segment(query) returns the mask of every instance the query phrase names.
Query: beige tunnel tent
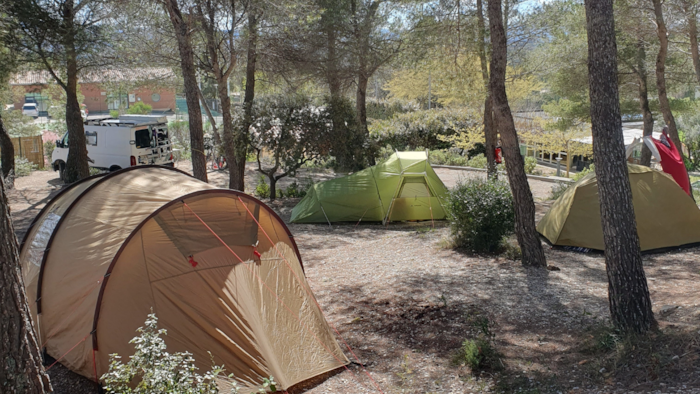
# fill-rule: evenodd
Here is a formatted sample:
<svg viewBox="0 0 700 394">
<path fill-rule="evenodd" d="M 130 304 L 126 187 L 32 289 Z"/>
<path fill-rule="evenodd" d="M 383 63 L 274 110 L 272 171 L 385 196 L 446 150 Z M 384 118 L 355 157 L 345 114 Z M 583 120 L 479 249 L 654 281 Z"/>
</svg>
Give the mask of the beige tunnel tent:
<svg viewBox="0 0 700 394">
<path fill-rule="evenodd" d="M 644 166 L 628 164 L 628 170 L 638 234 L 642 252 L 700 243 L 700 210 L 694 202 L 668 174 Z M 604 250 L 597 180 L 594 172 L 587 175 L 571 186 L 553 204 L 551 208 L 540 221 L 537 226 L 537 231 L 553 245 L 581 247 L 597 250 Z"/>
<path fill-rule="evenodd" d="M 39 341 L 49 354 L 74 371 L 93 380 L 109 369 L 109 355 L 116 352 L 126 359 L 135 351 L 129 343 L 152 310 L 157 314 L 159 327 L 167 330 L 166 342 L 169 352 L 186 351 L 193 353 L 201 372 L 211 369 L 210 351 L 217 366 L 222 364 L 245 388 L 259 385 L 264 377 L 273 376 L 283 389 L 310 378 L 345 365 L 348 361 L 339 347 L 305 279 L 301 259 L 294 240 L 283 221 L 263 203 L 243 193 L 216 188 L 177 170 L 155 166 L 140 166 L 86 179 L 64 190 L 47 204 L 29 228 L 21 247 L 21 261 L 26 289 Z"/>
</svg>

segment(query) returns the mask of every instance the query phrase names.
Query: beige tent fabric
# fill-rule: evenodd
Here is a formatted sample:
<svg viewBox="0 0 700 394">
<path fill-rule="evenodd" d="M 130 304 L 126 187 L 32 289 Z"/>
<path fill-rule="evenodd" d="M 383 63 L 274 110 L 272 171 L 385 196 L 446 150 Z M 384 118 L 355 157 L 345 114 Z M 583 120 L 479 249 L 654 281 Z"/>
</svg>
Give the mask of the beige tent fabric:
<svg viewBox="0 0 700 394">
<path fill-rule="evenodd" d="M 700 210 L 690 197 L 686 194 L 668 174 L 642 166 L 629 164 L 628 168 L 641 251 L 647 251 L 696 243 L 700 242 Z M 537 230 L 554 245 L 583 247 L 598 250 L 604 250 L 597 182 L 594 172 L 583 178 L 573 185 L 558 199 L 554 202 L 551 208 L 537 225 Z"/>
<path fill-rule="evenodd" d="M 192 352 L 201 371 L 211 368 L 210 351 L 217 365 L 223 364 L 244 386 L 253 387 L 270 374 L 285 388 L 348 363 L 307 286 L 294 243 L 287 234 L 286 228 L 269 209 L 249 196 L 228 190 L 220 190 L 181 173 L 160 167 L 147 167 L 89 181 L 90 185 L 65 194 L 53 201 L 32 228 L 22 252 L 22 267 L 31 267 L 29 246 L 38 238 L 38 226 L 53 209 L 74 201 L 74 206 L 56 229 L 44 267 L 38 334 L 51 356 L 59 357 L 68 352 L 60 362 L 77 372 L 92 379 L 108 371 L 109 354 L 132 355 L 134 349 L 128 343 L 153 309 L 159 319 L 159 326 L 167 330 L 166 342 L 170 351 Z M 38 278 L 34 268 L 25 273 L 25 283 L 30 293 L 36 294 Z M 97 308 L 99 312 L 95 334 L 97 349 L 93 366 L 93 327 Z M 189 261 L 189 255 L 198 264 L 195 268 Z M 36 315 L 36 304 L 31 304 L 32 312 Z M 259 260 L 254 253 L 255 249 L 262 255 Z M 261 230 L 251 215 L 259 221 Z"/>
</svg>

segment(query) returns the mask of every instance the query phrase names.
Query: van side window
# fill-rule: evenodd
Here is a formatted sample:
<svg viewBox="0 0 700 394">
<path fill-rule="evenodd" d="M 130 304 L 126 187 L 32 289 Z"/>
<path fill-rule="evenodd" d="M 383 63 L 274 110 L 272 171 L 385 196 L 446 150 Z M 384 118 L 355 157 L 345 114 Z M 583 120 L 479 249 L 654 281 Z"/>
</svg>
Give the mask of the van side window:
<svg viewBox="0 0 700 394">
<path fill-rule="evenodd" d="M 85 132 L 86 138 L 86 144 L 89 145 L 93 146 L 97 146 L 97 132 L 95 131 L 87 131 Z"/>
<path fill-rule="evenodd" d="M 151 132 L 147 129 L 135 130 L 135 144 L 136 148 L 151 148 Z"/>
</svg>

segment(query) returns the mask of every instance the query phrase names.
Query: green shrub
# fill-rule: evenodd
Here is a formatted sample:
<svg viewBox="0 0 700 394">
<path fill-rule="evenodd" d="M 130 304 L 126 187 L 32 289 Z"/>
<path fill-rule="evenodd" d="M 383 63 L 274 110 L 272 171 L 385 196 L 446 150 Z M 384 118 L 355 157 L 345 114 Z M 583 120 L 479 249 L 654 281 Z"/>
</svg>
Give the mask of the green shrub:
<svg viewBox="0 0 700 394">
<path fill-rule="evenodd" d="M 47 141 L 43 144 L 44 150 L 44 155 L 49 158 L 49 162 L 50 160 L 53 152 L 56 146 L 55 142 L 53 141 Z"/>
<path fill-rule="evenodd" d="M 144 103 L 141 101 L 137 101 L 137 102 L 130 106 L 127 110 L 127 114 L 141 114 L 143 115 L 150 114 L 152 110 L 152 106 Z"/>
<path fill-rule="evenodd" d="M 477 370 L 484 366 L 484 362 L 487 354 L 492 353 L 491 344 L 487 341 L 481 338 L 477 338 L 476 340 L 465 340 L 462 345 L 461 353 L 464 363 L 473 370 Z"/>
<path fill-rule="evenodd" d="M 189 122 L 184 120 L 175 120 L 168 123 L 168 130 L 171 142 L 173 143 L 175 148 L 181 150 L 181 159 L 189 158 L 191 154 L 190 149 Z"/>
<path fill-rule="evenodd" d="M 121 361 L 122 357 L 117 354 L 111 354 L 109 370 L 101 378 L 104 382 L 104 388 L 107 393 L 122 394 L 136 393 L 203 394 L 218 394 L 220 391 L 216 379 L 228 380 L 232 386 L 230 393 L 235 394 L 240 392 L 233 374 L 225 375 L 224 366 L 213 365 L 211 370 L 202 375 L 196 373 L 195 360 L 191 353 L 186 352 L 170 354 L 166 351 L 167 347 L 161 335 L 167 335 L 166 329 L 158 329 L 156 314 L 149 314 L 144 326 L 138 329 L 139 336 L 132 339 L 129 343 L 134 344 L 135 352 L 126 364 Z M 276 383 L 272 376 L 264 379 L 257 393 L 276 392 Z M 131 382 L 138 382 L 135 388 Z"/>
<path fill-rule="evenodd" d="M 120 113 L 118 110 L 111 110 L 109 111 L 110 117 L 115 118 L 115 119 L 119 117 Z"/>
<path fill-rule="evenodd" d="M 287 188 L 284 193 L 287 197 L 294 198 L 303 198 L 306 194 L 306 189 L 305 189 L 295 181 L 294 180 Z"/>
<path fill-rule="evenodd" d="M 595 166 L 594 164 L 590 164 L 589 168 L 585 168 L 581 171 L 573 175 L 572 179 L 575 181 L 579 180 L 590 173 L 594 173 L 595 171 Z"/>
<path fill-rule="evenodd" d="M 492 253 L 497 251 L 504 236 L 512 232 L 514 228 L 514 212 L 512 194 L 507 183 L 500 181 L 477 179 L 472 179 L 458 183 L 449 195 L 447 206 L 450 216 L 452 232 L 457 247 L 464 247 L 476 252 L 485 252 Z"/>
<path fill-rule="evenodd" d="M 474 339 L 468 339 L 464 340 L 461 347 L 453 359 L 454 363 L 459 365 L 463 364 L 468 366 L 474 371 L 489 369 L 494 370 L 498 370 L 502 368 L 502 364 L 500 361 L 500 356 L 494 347 L 495 334 L 491 331 L 489 318 L 481 315 L 469 316 L 469 322 L 473 329 L 478 330 Z"/>
<path fill-rule="evenodd" d="M 357 171 L 366 167 L 372 158 L 376 157 L 376 152 L 377 144 L 371 144 L 367 137 L 367 134 L 357 120 L 355 109 L 355 105 L 348 98 L 333 98 L 327 97 L 324 99 L 325 111 L 325 116 L 329 117 L 331 128 L 330 150 L 329 153 L 336 159 L 333 161 L 334 169 L 341 171 Z"/>
<path fill-rule="evenodd" d="M 536 158 L 528 156 L 529 157 L 525 157 L 524 161 L 524 165 L 526 174 L 533 174 L 535 170 L 537 163 L 537 162 Z"/>
<path fill-rule="evenodd" d="M 17 177 L 29 176 L 38 166 L 27 159 L 22 157 L 16 156 L 15 161 L 14 176 Z"/>
<path fill-rule="evenodd" d="M 483 154 L 479 154 L 475 156 L 468 160 L 467 165 L 467 166 L 475 168 L 487 168 L 487 159 Z"/>
<path fill-rule="evenodd" d="M 256 187 L 254 194 L 260 198 L 269 198 L 270 196 L 270 188 L 266 181 L 264 176 L 260 175 L 259 181 Z"/>
<path fill-rule="evenodd" d="M 404 113 L 416 110 L 416 106 L 409 102 L 391 101 L 382 100 L 378 101 L 374 100 L 367 100 L 366 107 L 367 117 L 373 119 L 388 119 L 392 117 L 397 113 Z"/>
<path fill-rule="evenodd" d="M 551 194 L 550 195 L 548 199 L 551 200 L 555 200 L 562 196 L 571 185 L 570 183 L 564 182 L 557 182 L 556 184 L 552 186 Z"/>
<path fill-rule="evenodd" d="M 429 152 L 429 159 L 431 164 L 436 165 L 464 166 L 468 165 L 467 164 L 467 158 L 457 153 L 447 150 L 434 150 Z"/>
</svg>

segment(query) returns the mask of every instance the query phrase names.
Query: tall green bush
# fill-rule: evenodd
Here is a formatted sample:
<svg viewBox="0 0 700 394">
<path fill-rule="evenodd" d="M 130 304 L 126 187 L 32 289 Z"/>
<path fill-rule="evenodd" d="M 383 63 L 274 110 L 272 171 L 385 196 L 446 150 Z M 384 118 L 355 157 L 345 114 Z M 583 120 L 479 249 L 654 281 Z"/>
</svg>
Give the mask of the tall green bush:
<svg viewBox="0 0 700 394">
<path fill-rule="evenodd" d="M 16 156 L 15 157 L 14 177 L 18 177 L 29 176 L 33 171 L 37 169 L 37 165 L 31 162 L 27 158 Z"/>
<path fill-rule="evenodd" d="M 479 154 L 475 156 L 468 160 L 466 165 L 469 167 L 478 168 L 486 168 L 487 166 L 487 159 L 483 154 Z"/>
<path fill-rule="evenodd" d="M 514 211 L 512 194 L 507 183 L 500 181 L 482 179 L 478 178 L 460 182 L 450 192 L 447 206 L 450 216 L 452 233 L 456 246 L 467 248 L 476 253 L 485 252 L 490 253 L 497 252 L 505 235 L 514 232 Z"/>
<path fill-rule="evenodd" d="M 152 106 L 144 103 L 142 101 L 138 101 L 132 105 L 126 110 L 127 114 L 141 114 L 143 115 L 150 114 L 152 110 Z"/>
<path fill-rule="evenodd" d="M 335 158 L 334 165 L 334 169 L 342 171 L 356 171 L 365 168 L 375 156 L 376 149 L 370 142 L 366 133 L 362 129 L 357 120 L 354 104 L 348 98 L 335 98 L 325 97 L 324 102 L 326 115 L 330 119 L 331 133 L 334 137 L 331 139 L 330 154 Z"/>
<path fill-rule="evenodd" d="M 429 160 L 431 164 L 436 165 L 464 166 L 467 164 L 467 157 L 461 155 L 457 153 L 446 150 L 434 150 L 429 152 Z"/>
<path fill-rule="evenodd" d="M 577 181 L 584 177 L 590 173 L 594 173 L 595 171 L 595 166 L 594 164 L 590 164 L 589 168 L 585 168 L 581 171 L 573 175 L 572 180 Z"/>
<path fill-rule="evenodd" d="M 524 162 L 524 167 L 526 174 L 533 174 L 536 168 L 537 162 L 536 158 L 528 156 L 529 157 L 525 157 Z"/>
</svg>

